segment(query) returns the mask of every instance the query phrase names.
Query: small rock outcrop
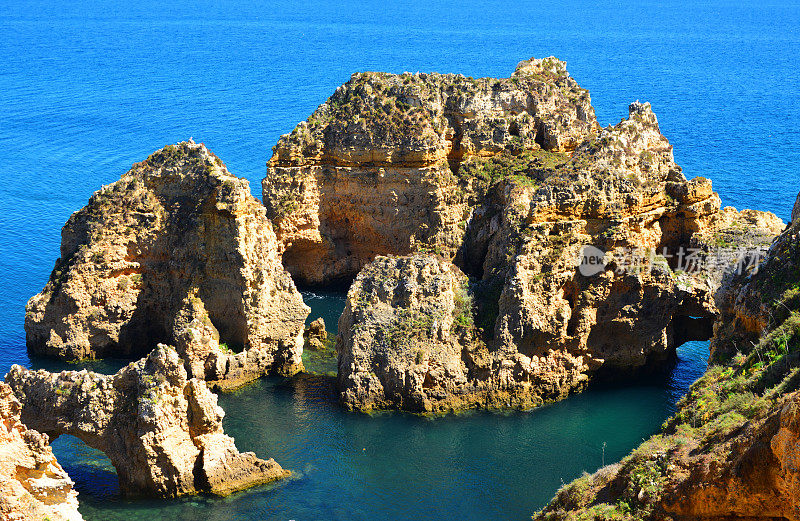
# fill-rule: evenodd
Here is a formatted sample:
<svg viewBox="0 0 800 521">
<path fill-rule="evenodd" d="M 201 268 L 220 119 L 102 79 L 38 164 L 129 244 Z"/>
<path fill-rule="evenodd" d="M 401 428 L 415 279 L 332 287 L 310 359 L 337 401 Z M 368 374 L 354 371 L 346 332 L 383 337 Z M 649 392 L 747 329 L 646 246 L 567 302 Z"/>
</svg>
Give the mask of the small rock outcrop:
<svg viewBox="0 0 800 521">
<path fill-rule="evenodd" d="M 304 334 L 305 344 L 307 348 L 314 350 L 320 350 L 325 349 L 329 341 L 324 319 L 320 317 L 311 322 L 305 330 Z"/>
<path fill-rule="evenodd" d="M 56 459 L 50 446 L 48 437 L 28 428 L 20 422 L 21 405 L 8 385 L 0 383 L 0 518 L 6 521 L 48 520 L 55 521 L 82 521 L 82 517 L 78 511 L 77 492 L 72 489 L 74 484 Z"/>
<path fill-rule="evenodd" d="M 190 376 L 234 385 L 272 371 L 295 373 L 301 366 L 303 324 L 309 312 L 288 273 L 282 268 L 277 242 L 263 206 L 250 195 L 248 181 L 230 174 L 220 159 L 201 145 L 191 141 L 165 147 L 136 165 L 118 181 L 94 193 L 87 206 L 72 215 L 62 230 L 61 255 L 43 292 L 31 298 L 26 309 L 25 329 L 30 352 L 70 360 L 89 358 L 144 356 L 160 342 L 175 345 L 184 359 Z"/>
<path fill-rule="evenodd" d="M 224 434 L 222 424 L 224 412 L 217 404 L 216 396 L 208 390 L 204 382 L 188 378 L 183 362 L 174 349 L 160 345 L 147 357 L 124 368 L 111 377 L 87 371 L 65 371 L 57 375 L 43 370 L 33 371 L 14 365 L 5 380 L 22 402 L 22 422 L 54 438 L 62 434 L 72 435 L 106 454 L 117 471 L 121 492 L 130 496 L 171 497 L 201 493 L 222 495 L 286 477 L 289 473 L 272 460 L 261 460 L 252 453 L 239 453 L 232 438 Z"/>
<path fill-rule="evenodd" d="M 454 175 L 463 161 L 536 147 L 553 152 L 573 150 L 586 135 L 598 129 L 588 92 L 570 78 L 564 62 L 551 58 L 521 62 L 510 78 L 472 78 L 451 74 L 418 74 L 356 73 L 306 120 L 280 139 L 274 150 L 263 185 L 263 198 L 283 249 L 284 266 L 296 277 L 306 283 L 322 284 L 338 278 L 351 278 L 377 255 L 403 255 L 427 249 L 453 259 L 460 247 L 470 213 L 471 184 Z"/>
<path fill-rule="evenodd" d="M 773 243 L 765 259 L 737 272 L 726 273 L 718 297 L 721 313 L 715 325 L 710 364 L 705 375 L 693 384 L 686 396 L 679 402 L 676 414 L 665 423 L 662 432 L 648 440 L 619 463 L 602 468 L 563 487 L 547 507 L 535 515 L 534 520 L 625 519 L 651 520 L 676 519 L 703 519 L 800 520 L 800 381 L 800 221 L 796 220 Z"/>
</svg>

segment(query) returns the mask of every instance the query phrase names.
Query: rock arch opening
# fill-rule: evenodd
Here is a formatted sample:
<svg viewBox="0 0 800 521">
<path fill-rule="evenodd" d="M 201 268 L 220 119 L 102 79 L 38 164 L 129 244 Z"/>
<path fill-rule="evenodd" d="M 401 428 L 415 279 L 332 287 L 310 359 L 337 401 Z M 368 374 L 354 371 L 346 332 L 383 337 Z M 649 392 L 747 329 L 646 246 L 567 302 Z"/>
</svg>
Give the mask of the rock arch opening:
<svg viewBox="0 0 800 521">
<path fill-rule="evenodd" d="M 96 498 L 104 498 L 120 496 L 120 489 L 116 469 L 105 453 L 88 445 L 80 438 L 67 434 L 62 434 L 51 441 L 51 446 L 56 457 L 75 483 L 75 488 L 80 494 Z"/>
</svg>

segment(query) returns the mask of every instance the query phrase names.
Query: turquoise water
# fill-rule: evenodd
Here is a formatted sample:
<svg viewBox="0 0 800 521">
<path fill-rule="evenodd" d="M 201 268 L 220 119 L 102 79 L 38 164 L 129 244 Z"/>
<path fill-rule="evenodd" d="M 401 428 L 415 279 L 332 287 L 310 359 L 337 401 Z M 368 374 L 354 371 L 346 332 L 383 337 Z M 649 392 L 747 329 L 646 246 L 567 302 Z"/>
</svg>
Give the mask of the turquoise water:
<svg viewBox="0 0 800 521">
<path fill-rule="evenodd" d="M 111 182 L 155 149 L 191 136 L 207 144 L 237 174 L 248 178 L 257 196 L 271 146 L 357 70 L 460 72 L 472 76 L 508 76 L 520 59 L 553 54 L 567 61 L 571 74 L 590 91 L 601 123 L 614 123 L 627 114 L 627 104 L 634 99 L 650 101 L 686 175 L 711 177 L 725 204 L 771 210 L 786 219 L 800 184 L 800 134 L 795 130 L 800 117 L 800 5 L 797 1 L 687 2 L 555 0 L 551 2 L 326 2 L 316 0 L 300 3 L 206 0 L 189 3 L 98 1 L 55 3 L 42 0 L 7 0 L 0 5 L 0 147 L 3 156 L 0 195 L 0 374 L 13 363 L 31 364 L 24 349 L 24 302 L 42 287 L 57 257 L 61 224 L 101 185 Z M 659 427 L 677 397 L 704 368 L 705 346 L 693 343 L 681 350 L 681 361 L 664 379 L 621 389 L 599 389 L 531 413 L 469 415 L 431 421 L 397 414 L 371 418 L 342 413 L 331 400 L 327 379 L 265 380 L 221 401 L 228 412 L 227 427 L 241 445 L 301 473 L 301 478 L 275 488 L 245 493 L 226 500 L 198 499 L 170 504 L 119 501 L 114 477 L 92 451 L 65 437 L 54 442 L 57 453 L 77 482 L 86 519 L 313 519 L 523 518 L 547 501 L 559 484 L 601 464 L 603 441 L 607 442 L 606 461 L 615 460 Z M 334 329 L 341 297 L 329 291 L 307 301 Z M 112 371 L 120 363 L 112 362 L 97 367 Z"/>
<path fill-rule="evenodd" d="M 218 521 L 227 520 L 295 519 L 372 520 L 378 516 L 394 520 L 452 519 L 471 520 L 500 519 L 524 519 L 546 503 L 563 481 L 567 482 L 585 471 L 592 472 L 603 464 L 603 443 L 606 442 L 605 463 L 616 461 L 655 430 L 673 409 L 673 403 L 703 370 L 708 345 L 692 342 L 681 349 L 675 369 L 664 377 L 630 387 L 597 389 L 531 412 L 477 413 L 434 419 L 391 413 L 373 417 L 343 412 L 336 404 L 330 380 L 312 377 L 263 379 L 231 395 L 221 395 L 220 403 L 226 411 L 225 430 L 236 438 L 238 447 L 276 460 L 299 474 L 296 479 L 279 485 L 247 491 L 223 500 L 202 498 L 173 501 L 119 500 L 115 474 L 105 458 L 66 435 L 54 441 L 54 450 L 80 490 L 81 511 L 87 520 L 169 519 Z"/>
<path fill-rule="evenodd" d="M 327 290 L 323 289 L 315 289 L 311 290 L 301 290 L 304 302 L 312 308 L 312 311 L 307 319 L 307 323 L 321 317 L 325 323 L 327 331 L 333 334 L 338 333 L 338 320 L 345 306 L 346 290 L 342 289 Z"/>
</svg>

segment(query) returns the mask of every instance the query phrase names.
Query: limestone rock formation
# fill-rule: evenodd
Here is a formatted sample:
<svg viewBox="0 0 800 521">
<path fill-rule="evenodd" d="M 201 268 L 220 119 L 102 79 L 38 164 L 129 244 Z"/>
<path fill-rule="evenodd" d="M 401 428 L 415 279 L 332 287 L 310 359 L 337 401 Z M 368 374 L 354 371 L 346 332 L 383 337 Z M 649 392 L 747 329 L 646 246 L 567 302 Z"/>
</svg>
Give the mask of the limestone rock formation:
<svg viewBox="0 0 800 521">
<path fill-rule="evenodd" d="M 424 336 L 405 346 L 383 341 L 371 329 L 387 313 L 374 305 L 352 313 L 364 297 L 418 317 L 426 313 L 397 301 L 388 290 L 378 298 L 371 295 L 375 286 L 404 287 L 406 277 L 419 277 L 380 260 L 364 269 L 353 288 L 340 327 L 340 384 L 343 402 L 354 408 L 397 406 L 425 411 L 480 406 L 529 407 L 560 398 L 585 386 L 590 376 L 625 374 L 658 368 L 684 341 L 710 338 L 717 311 L 713 296 L 733 258 L 718 258 L 719 242 L 729 240 L 737 246 L 757 247 L 769 243 L 784 225 L 776 216 L 764 212 L 720 210 L 720 201 L 706 178 L 687 180 L 673 160 L 672 150 L 648 104 L 632 103 L 629 118 L 581 141 L 570 155 L 556 154 L 536 148 L 515 154 L 500 153 L 488 159 L 463 161 L 456 175 L 481 188 L 454 262 L 476 279 L 470 290 L 475 300 L 474 320 L 485 348 L 450 345 L 446 363 L 459 370 L 445 371 L 450 383 L 437 382 L 435 392 L 417 389 L 410 374 L 408 353 L 428 340 Z M 450 301 L 448 285 L 434 276 L 417 280 L 415 292 L 436 294 L 444 302 Z M 599 270 L 586 270 L 581 261 L 588 245 L 600 256 Z M 391 262 L 419 264 L 418 256 Z M 387 398 L 385 388 L 402 395 L 404 399 Z M 370 332 L 359 338 L 362 328 Z"/>
<path fill-rule="evenodd" d="M 73 482 L 57 461 L 49 445 L 48 437 L 28 428 L 20 422 L 21 403 L 14 396 L 10 387 L 0 382 L 0 518 L 6 521 L 19 521 L 48 519 L 52 521 L 81 521 L 82 517 L 78 511 L 77 492 L 73 490 Z"/>
<path fill-rule="evenodd" d="M 450 262 L 433 256 L 418 255 L 406 257 L 379 257 L 362 270 L 348 293 L 345 309 L 339 321 L 340 334 L 337 339 L 338 365 L 338 380 L 342 401 L 347 407 L 363 410 L 392 407 L 429 412 L 471 398 L 468 393 L 477 391 L 467 386 L 469 371 L 464 354 L 477 347 L 473 335 L 471 301 L 467 293 L 468 278 Z"/>
<path fill-rule="evenodd" d="M 452 259 L 460 247 L 470 213 L 471 183 L 454 175 L 463 161 L 531 148 L 555 152 L 573 150 L 584 137 L 598 129 L 589 94 L 568 75 L 564 62 L 551 58 L 521 62 L 510 79 L 472 78 L 450 74 L 411 74 L 361 73 L 355 74 L 307 119 L 277 143 L 263 183 L 264 202 L 283 249 L 284 264 L 291 273 L 306 283 L 323 283 L 339 278 L 350 278 L 377 255 L 405 254 L 428 249 Z"/>
<path fill-rule="evenodd" d="M 725 279 L 722 287 L 717 295 L 717 303 L 721 313 L 720 318 L 715 325 L 715 334 L 711 344 L 712 357 L 725 359 L 738 351 L 747 351 L 762 336 L 785 318 L 787 310 L 784 303 L 776 309 L 774 304 L 792 296 L 783 294 L 791 289 L 785 286 L 789 283 L 800 284 L 800 220 L 795 219 L 770 247 L 767 260 L 760 264 L 754 264 L 750 270 L 731 275 Z"/>
<path fill-rule="evenodd" d="M 62 230 L 61 255 L 45 288 L 27 303 L 25 325 L 28 347 L 33 353 L 71 360 L 87 358 L 145 356 L 159 341 L 177 346 L 192 377 L 224 381 L 229 385 L 255 378 L 269 371 L 295 372 L 301 365 L 303 323 L 309 311 L 281 263 L 277 242 L 263 206 L 250 195 L 248 181 L 231 175 L 218 157 L 201 145 L 190 141 L 164 147 L 136 165 L 118 181 L 94 193 L 87 206 L 72 215 Z"/>
<path fill-rule="evenodd" d="M 550 504 L 533 518 L 539 520 L 617 519 L 659 520 L 668 519 L 800 519 L 800 391 L 800 233 L 800 221 L 795 220 L 773 243 L 765 260 L 753 263 L 748 269 L 727 273 L 717 299 L 722 311 L 715 325 L 711 363 L 705 375 L 695 383 L 678 405 L 678 412 L 666 422 L 662 432 L 648 440 L 620 462 L 583 477 L 562 488 Z"/>
<path fill-rule="evenodd" d="M 111 377 L 86 371 L 65 371 L 59 374 L 30 370 L 14 365 L 5 380 L 22 402 L 22 422 L 55 438 L 62 434 L 72 435 L 106 454 L 117 471 L 121 492 L 131 496 L 173 497 L 203 492 L 221 495 L 286 477 L 289 473 L 272 460 L 261 460 L 252 453 L 239 453 L 232 438 L 224 434 L 222 424 L 224 412 L 217 404 L 217 400 L 202 381 L 188 378 L 183 362 L 174 349 L 161 345 L 140 361 L 130 364 Z"/>
<path fill-rule="evenodd" d="M 304 334 L 305 344 L 307 348 L 315 350 L 320 350 L 325 348 L 329 341 L 324 319 L 320 317 L 310 323 L 308 327 L 305 330 Z"/>
</svg>

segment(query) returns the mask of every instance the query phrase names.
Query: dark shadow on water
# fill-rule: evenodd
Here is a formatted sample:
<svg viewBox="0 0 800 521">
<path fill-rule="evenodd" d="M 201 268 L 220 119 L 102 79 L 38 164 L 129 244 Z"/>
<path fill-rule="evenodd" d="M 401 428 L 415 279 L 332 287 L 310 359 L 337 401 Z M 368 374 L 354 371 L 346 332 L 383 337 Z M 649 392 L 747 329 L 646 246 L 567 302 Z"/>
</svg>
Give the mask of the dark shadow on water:
<svg viewBox="0 0 800 521">
<path fill-rule="evenodd" d="M 79 371 L 84 369 L 101 374 L 110 375 L 115 373 L 125 366 L 138 359 L 116 359 L 110 358 L 98 360 L 85 360 L 73 362 L 68 362 L 55 359 L 30 355 L 30 368 L 36 370 L 43 369 L 54 373 L 58 373 L 64 371 Z"/>
<path fill-rule="evenodd" d="M 594 374 L 586 392 L 610 390 L 616 390 L 639 387 L 653 387 L 667 390 L 673 395 L 675 403 L 686 392 L 691 384 L 705 372 L 709 352 L 709 341 L 690 341 L 682 345 L 670 356 L 665 360 L 646 364 L 646 368 L 625 373 L 617 371 L 599 372 Z"/>
<path fill-rule="evenodd" d="M 343 277 L 331 280 L 319 285 L 313 284 L 296 283 L 296 287 L 301 293 L 306 291 L 332 293 L 346 295 L 350 287 L 354 281 L 356 277 Z"/>
<path fill-rule="evenodd" d="M 324 287 L 326 288 L 304 289 L 300 289 L 304 302 L 312 309 L 306 321 L 307 324 L 320 317 L 324 319 L 327 331 L 335 335 L 338 331 L 338 320 L 344 309 L 346 301 L 347 289 Z"/>
<path fill-rule="evenodd" d="M 75 489 L 79 492 L 81 500 L 89 497 L 99 500 L 116 500 L 120 498 L 120 491 L 116 472 L 110 461 L 104 453 L 90 447 L 76 437 L 69 435 L 62 435 L 50 443 L 59 462 L 75 483 Z"/>
</svg>

